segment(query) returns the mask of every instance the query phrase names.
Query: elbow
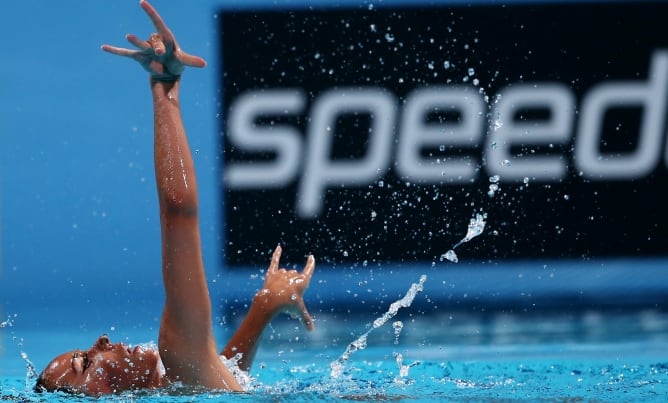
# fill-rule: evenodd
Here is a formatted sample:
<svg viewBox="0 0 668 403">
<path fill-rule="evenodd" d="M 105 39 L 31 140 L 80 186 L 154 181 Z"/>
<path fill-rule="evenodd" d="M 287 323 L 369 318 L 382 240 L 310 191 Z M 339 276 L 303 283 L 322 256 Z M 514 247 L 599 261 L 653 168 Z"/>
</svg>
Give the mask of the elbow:
<svg viewBox="0 0 668 403">
<path fill-rule="evenodd" d="M 198 203 L 196 197 L 160 192 L 160 208 L 162 215 L 174 217 L 178 216 L 181 217 L 198 217 Z"/>
</svg>

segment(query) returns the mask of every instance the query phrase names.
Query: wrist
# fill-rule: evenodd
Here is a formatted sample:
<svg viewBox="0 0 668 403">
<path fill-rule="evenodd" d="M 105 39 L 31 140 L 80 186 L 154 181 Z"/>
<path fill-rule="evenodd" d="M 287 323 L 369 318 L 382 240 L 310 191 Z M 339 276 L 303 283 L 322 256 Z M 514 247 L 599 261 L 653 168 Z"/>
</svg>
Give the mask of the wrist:
<svg viewBox="0 0 668 403">
<path fill-rule="evenodd" d="M 254 297 L 251 305 L 251 309 L 256 310 L 258 314 L 261 314 L 269 320 L 278 313 L 278 309 L 274 301 L 274 297 L 270 290 L 263 288 L 256 293 Z"/>
<path fill-rule="evenodd" d="M 150 76 L 151 82 L 152 83 L 160 82 L 169 83 L 176 83 L 174 82 L 180 81 L 181 75 L 163 74 L 159 75 L 153 74 Z"/>
<path fill-rule="evenodd" d="M 150 82 L 150 86 L 155 99 L 166 99 L 174 103 L 178 104 L 179 92 L 179 80 L 173 81 L 155 80 L 154 77 L 151 77 Z"/>
</svg>

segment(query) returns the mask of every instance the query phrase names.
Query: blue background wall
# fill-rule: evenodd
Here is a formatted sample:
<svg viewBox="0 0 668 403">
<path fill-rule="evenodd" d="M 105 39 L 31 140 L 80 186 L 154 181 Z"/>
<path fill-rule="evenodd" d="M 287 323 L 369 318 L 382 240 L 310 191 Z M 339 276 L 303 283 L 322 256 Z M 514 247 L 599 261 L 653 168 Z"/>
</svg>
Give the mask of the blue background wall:
<svg viewBox="0 0 668 403">
<path fill-rule="evenodd" d="M 109 2 L 71 0 L 64 2 L 10 0 L 3 2 L 0 14 L 0 161 L 2 241 L 0 275 L 0 323 L 10 317 L 14 329 L 57 327 L 83 329 L 96 335 L 111 327 L 157 329 L 162 301 L 159 228 L 152 163 L 152 117 L 147 75 L 133 62 L 101 52 L 100 44 L 125 45 L 124 34 L 131 32 L 143 38 L 153 31 L 150 22 L 134 0 Z M 388 267 L 381 271 L 320 267 L 309 294 L 316 315 L 319 308 L 355 302 L 357 307 L 370 303 L 384 306 L 401 295 L 424 271 L 430 276 L 425 291 L 437 298 L 456 301 L 475 300 L 482 306 L 505 300 L 572 296 L 612 303 L 621 300 L 631 304 L 645 296 L 665 296 L 668 285 L 664 259 L 641 260 L 547 261 L 480 266 L 475 264 L 432 268 L 404 266 Z M 153 3 L 174 31 L 184 49 L 209 60 L 206 70 L 185 72 L 181 103 L 198 173 L 204 255 L 214 301 L 243 303 L 260 284 L 259 272 L 227 273 L 220 263 L 221 228 L 218 94 L 218 62 L 215 13 L 224 2 L 177 2 L 157 0 Z"/>
<path fill-rule="evenodd" d="M 60 3 L 11 1 L 3 4 L 1 34 L 4 50 L 0 64 L 5 83 L 1 98 L 2 242 L 1 302 L 5 316 L 17 312 L 23 325 L 62 320 L 61 314 L 80 304 L 114 305 L 114 311 L 139 305 L 158 315 L 160 289 L 159 232 L 152 163 L 152 118 L 147 76 L 136 63 L 111 56 L 99 49 L 103 43 L 126 46 L 125 33 L 132 32 L 143 38 L 153 31 L 149 20 L 134 0 L 110 3 L 78 1 Z M 218 172 L 215 106 L 217 97 L 213 80 L 216 67 L 212 5 L 203 2 L 184 7 L 173 1 L 156 5 L 172 26 L 185 48 L 211 61 L 209 69 L 188 74 L 182 103 L 202 189 L 202 232 L 205 244 L 212 245 L 219 232 L 215 192 Z M 216 250 L 208 247 L 206 258 L 209 268 L 217 272 Z"/>
</svg>

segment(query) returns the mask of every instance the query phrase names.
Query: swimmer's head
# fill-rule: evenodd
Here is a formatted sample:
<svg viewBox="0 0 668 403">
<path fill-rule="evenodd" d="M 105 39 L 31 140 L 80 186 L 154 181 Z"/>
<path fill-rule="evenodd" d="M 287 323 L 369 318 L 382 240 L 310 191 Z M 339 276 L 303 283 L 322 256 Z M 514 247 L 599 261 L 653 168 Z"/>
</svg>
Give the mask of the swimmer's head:
<svg viewBox="0 0 668 403">
<path fill-rule="evenodd" d="M 50 362 L 40 375 L 34 388 L 35 392 L 50 391 L 61 391 L 69 393 L 82 394 L 97 396 L 106 394 L 119 393 L 128 390 L 155 388 L 161 386 L 163 379 L 159 355 L 157 351 L 144 349 L 137 347 L 131 349 L 121 343 L 112 344 L 106 335 L 101 335 L 89 350 L 75 350 L 60 355 Z"/>
</svg>

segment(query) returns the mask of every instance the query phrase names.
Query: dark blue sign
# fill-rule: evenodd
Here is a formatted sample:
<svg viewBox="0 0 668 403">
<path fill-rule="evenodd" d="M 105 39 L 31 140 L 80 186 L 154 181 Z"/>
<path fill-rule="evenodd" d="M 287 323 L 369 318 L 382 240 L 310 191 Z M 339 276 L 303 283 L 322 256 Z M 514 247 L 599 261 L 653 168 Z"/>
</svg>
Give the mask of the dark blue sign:
<svg viewBox="0 0 668 403">
<path fill-rule="evenodd" d="M 476 261 L 533 258 L 585 258 L 597 256 L 666 256 L 668 251 L 666 119 L 668 91 L 668 36 L 664 31 L 668 5 L 652 3 L 455 6 L 437 6 L 296 10 L 224 11 L 220 16 L 222 63 L 225 229 L 225 263 L 234 267 L 267 260 L 255 253 L 282 241 L 295 253 L 314 252 L 325 262 L 435 262 L 464 236 L 470 217 L 486 214 L 486 227 L 479 239 L 459 247 Z"/>
</svg>

